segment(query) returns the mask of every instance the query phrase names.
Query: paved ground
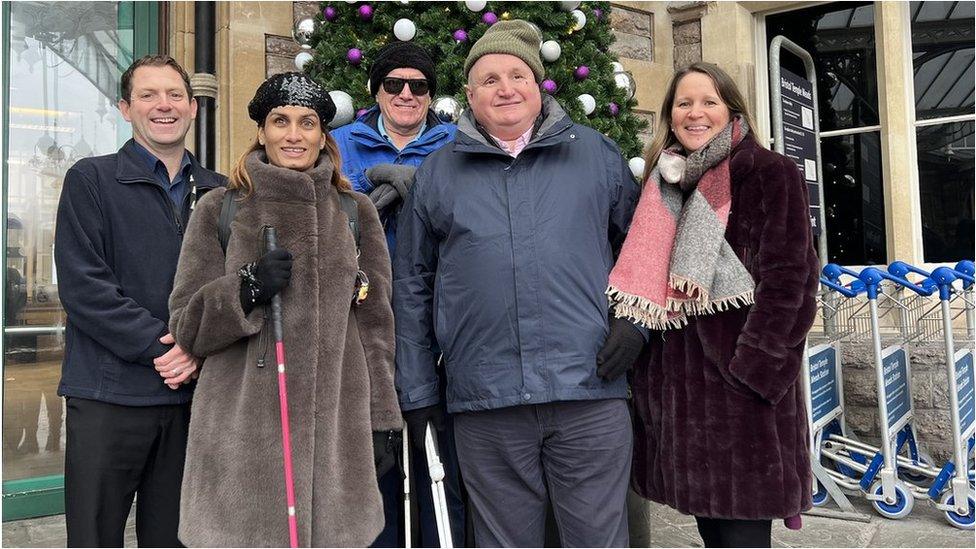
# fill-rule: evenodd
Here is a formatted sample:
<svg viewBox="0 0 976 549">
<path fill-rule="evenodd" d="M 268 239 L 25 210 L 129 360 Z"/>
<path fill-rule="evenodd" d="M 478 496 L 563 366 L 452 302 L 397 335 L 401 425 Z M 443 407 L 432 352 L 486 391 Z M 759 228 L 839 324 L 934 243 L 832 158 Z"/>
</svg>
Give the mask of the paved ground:
<svg viewBox="0 0 976 549">
<path fill-rule="evenodd" d="M 781 523 L 773 523 L 773 547 L 974 547 L 974 531 L 962 531 L 949 526 L 940 513 L 930 505 L 918 501 L 912 515 L 900 521 L 890 521 L 871 513 L 869 506 L 858 500 L 856 505 L 869 521 L 863 522 L 805 515 L 803 529 L 799 531 L 787 530 Z M 653 503 L 649 508 L 650 547 L 702 547 L 694 519 Z M 5 523 L 2 526 L 2 547 L 65 547 L 63 515 Z M 133 516 L 130 516 L 125 542 L 126 547 L 136 547 Z"/>
</svg>

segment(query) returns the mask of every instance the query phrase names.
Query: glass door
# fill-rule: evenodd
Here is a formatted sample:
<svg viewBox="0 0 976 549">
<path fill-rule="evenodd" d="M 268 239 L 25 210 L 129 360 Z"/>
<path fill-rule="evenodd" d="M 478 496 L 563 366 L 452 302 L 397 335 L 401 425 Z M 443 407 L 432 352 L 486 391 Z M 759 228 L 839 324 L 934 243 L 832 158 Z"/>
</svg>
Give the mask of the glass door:
<svg viewBox="0 0 976 549">
<path fill-rule="evenodd" d="M 64 174 L 80 158 L 114 153 L 132 133 L 116 107 L 121 73 L 133 60 L 155 48 L 158 34 L 155 2 L 16 2 L 3 4 L 5 45 L 7 102 L 3 105 L 6 136 L 4 158 L 4 260 L 2 477 L 3 481 L 3 520 L 63 512 L 64 412 L 63 399 L 56 394 L 64 348 L 64 313 L 58 297 L 58 280 L 53 258 L 55 219 Z"/>
</svg>

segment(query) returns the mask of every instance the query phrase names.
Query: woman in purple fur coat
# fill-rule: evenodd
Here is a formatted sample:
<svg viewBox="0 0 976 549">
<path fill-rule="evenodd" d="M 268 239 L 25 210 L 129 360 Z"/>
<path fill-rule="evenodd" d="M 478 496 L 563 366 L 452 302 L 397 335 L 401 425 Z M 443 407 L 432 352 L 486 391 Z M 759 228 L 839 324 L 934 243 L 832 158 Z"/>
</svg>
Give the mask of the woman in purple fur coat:
<svg viewBox="0 0 976 549">
<path fill-rule="evenodd" d="M 809 462 L 807 420 L 800 375 L 805 336 L 813 321 L 819 264 L 813 248 L 806 186 L 792 160 L 764 148 L 753 135 L 753 124 L 741 95 L 731 78 L 714 64 L 696 63 L 675 74 L 661 109 L 661 120 L 648 156 L 644 187 L 627 240 L 610 278 L 610 294 L 617 316 L 652 329 L 650 340 L 634 371 L 635 436 L 632 486 L 640 495 L 695 516 L 706 547 L 770 547 L 771 519 L 787 519 L 790 526 L 811 504 L 812 477 Z"/>
</svg>

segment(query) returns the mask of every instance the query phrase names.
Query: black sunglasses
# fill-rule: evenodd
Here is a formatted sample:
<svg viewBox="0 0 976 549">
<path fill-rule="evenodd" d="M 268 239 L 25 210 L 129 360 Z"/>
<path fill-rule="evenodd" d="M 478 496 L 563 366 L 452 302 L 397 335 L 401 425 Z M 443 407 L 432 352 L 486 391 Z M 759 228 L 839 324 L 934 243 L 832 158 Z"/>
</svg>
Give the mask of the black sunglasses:
<svg viewBox="0 0 976 549">
<path fill-rule="evenodd" d="M 409 85 L 410 93 L 416 96 L 422 96 L 427 94 L 429 90 L 429 86 L 427 80 L 423 79 L 406 79 L 394 77 L 388 77 L 383 79 L 382 84 L 385 91 L 392 95 L 397 95 L 401 93 L 405 84 Z"/>
</svg>

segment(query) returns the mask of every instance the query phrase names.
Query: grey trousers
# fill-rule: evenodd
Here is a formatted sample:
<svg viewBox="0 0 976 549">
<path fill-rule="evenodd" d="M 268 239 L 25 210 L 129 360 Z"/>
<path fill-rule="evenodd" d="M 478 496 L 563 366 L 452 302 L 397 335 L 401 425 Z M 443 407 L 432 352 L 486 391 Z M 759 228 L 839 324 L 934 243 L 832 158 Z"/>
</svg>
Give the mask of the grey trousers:
<svg viewBox="0 0 976 549">
<path fill-rule="evenodd" d="M 571 401 L 519 406 L 486 411 L 460 413 L 455 416 L 455 439 L 462 475 L 473 505 L 475 543 L 479 547 L 544 547 L 547 500 L 551 500 L 563 547 L 628 547 L 627 497 L 632 455 L 631 419 L 625 401 L 620 398 L 594 401 Z"/>
</svg>

